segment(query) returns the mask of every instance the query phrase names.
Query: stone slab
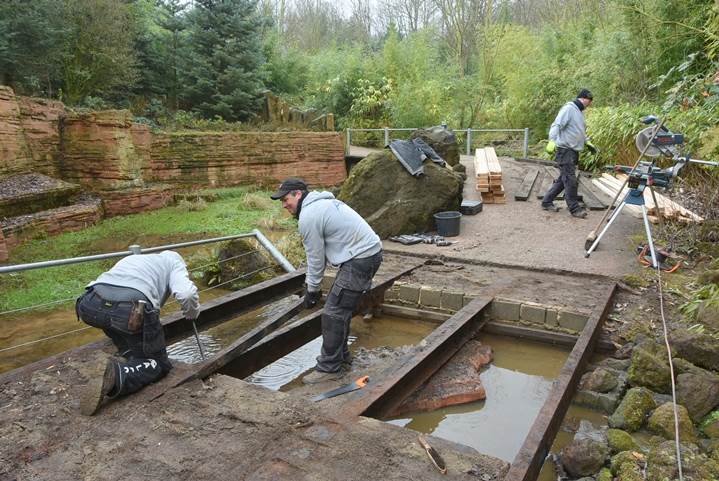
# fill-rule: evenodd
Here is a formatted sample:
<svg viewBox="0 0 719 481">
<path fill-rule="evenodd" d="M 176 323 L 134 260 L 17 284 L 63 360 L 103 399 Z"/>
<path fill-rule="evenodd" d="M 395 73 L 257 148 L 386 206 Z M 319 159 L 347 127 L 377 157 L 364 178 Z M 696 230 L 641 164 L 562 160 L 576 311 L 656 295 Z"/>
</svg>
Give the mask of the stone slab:
<svg viewBox="0 0 719 481">
<path fill-rule="evenodd" d="M 581 332 L 586 324 L 588 317 L 584 314 L 574 312 L 570 311 L 563 310 L 558 312 L 558 319 L 557 319 L 559 327 L 571 330 L 577 332 Z"/>
<path fill-rule="evenodd" d="M 545 322 L 547 309 L 545 307 L 538 304 L 530 303 L 523 303 L 520 307 L 520 319 L 528 322 L 534 324 L 538 324 L 543 325 Z"/>
<path fill-rule="evenodd" d="M 520 318 L 520 308 L 521 304 L 520 302 L 504 299 L 495 298 L 492 302 L 492 309 L 491 307 L 492 317 L 496 320 L 518 321 Z"/>
<path fill-rule="evenodd" d="M 421 289 L 419 303 L 421 307 L 426 308 L 441 308 L 441 290 L 435 289 L 424 285 Z"/>
</svg>

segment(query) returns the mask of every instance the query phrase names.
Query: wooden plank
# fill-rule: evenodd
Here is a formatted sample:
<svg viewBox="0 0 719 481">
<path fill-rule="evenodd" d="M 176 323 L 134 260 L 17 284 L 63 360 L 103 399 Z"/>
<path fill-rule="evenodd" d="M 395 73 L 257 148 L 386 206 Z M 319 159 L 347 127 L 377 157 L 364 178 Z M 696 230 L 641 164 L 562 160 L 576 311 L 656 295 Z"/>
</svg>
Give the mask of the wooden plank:
<svg viewBox="0 0 719 481">
<path fill-rule="evenodd" d="M 539 169 L 532 168 L 527 171 L 520 185 L 514 195 L 514 199 L 520 201 L 527 201 L 530 195 L 532 187 L 533 187 L 538 176 Z"/>
<path fill-rule="evenodd" d="M 485 150 L 482 148 L 477 148 L 475 152 L 475 160 L 474 158 L 475 172 L 476 176 L 478 177 L 489 174 L 487 163 L 486 154 Z"/>
<path fill-rule="evenodd" d="M 538 182 L 538 187 L 536 196 L 538 199 L 542 199 L 547 191 L 550 187 L 554 180 L 554 176 L 551 172 L 544 169 L 539 170 L 543 175 L 539 184 Z"/>
<path fill-rule="evenodd" d="M 579 189 L 582 194 L 586 207 L 590 210 L 604 210 L 609 206 L 600 200 L 594 193 L 591 189 L 591 183 L 585 178 L 580 176 L 578 179 L 579 183 Z"/>
<path fill-rule="evenodd" d="M 507 284 L 503 282 L 493 284 L 483 290 L 478 297 L 465 306 L 426 337 L 422 342 L 422 348 L 406 356 L 377 376 L 378 380 L 348 399 L 339 414 L 344 417 L 367 416 L 380 419 L 390 414 L 413 392 L 425 382 L 451 358 L 463 345 L 480 331 L 488 317 L 485 313 L 496 293 Z"/>
<path fill-rule="evenodd" d="M 612 301 L 617 288 L 616 283 L 611 283 L 601 298 L 605 301 L 594 309 L 587 323 L 557 378 L 553 383 L 550 393 L 533 424 L 531 429 L 503 481 L 533 481 L 537 479 L 543 463 L 549 451 L 570 403 L 585 367 L 591 356 L 600 333 L 602 324 L 612 307 Z"/>
</svg>

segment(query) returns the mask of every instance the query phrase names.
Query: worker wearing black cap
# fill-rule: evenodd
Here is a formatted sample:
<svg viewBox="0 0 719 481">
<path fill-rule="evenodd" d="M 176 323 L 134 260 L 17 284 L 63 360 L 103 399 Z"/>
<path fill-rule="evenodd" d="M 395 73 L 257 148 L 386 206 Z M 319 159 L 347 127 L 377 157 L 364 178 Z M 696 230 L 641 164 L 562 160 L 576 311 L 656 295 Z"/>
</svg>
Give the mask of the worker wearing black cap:
<svg viewBox="0 0 719 481">
<path fill-rule="evenodd" d="M 305 298 L 305 308 L 314 307 L 321 297 L 321 285 L 326 263 L 339 267 L 335 280 L 327 296 L 321 321 L 323 343 L 314 371 L 303 378 L 303 382 L 310 384 L 337 379 L 343 376 L 344 369 L 352 362 L 347 343 L 352 315 L 357 308 L 362 294 L 371 287 L 371 282 L 382 261 L 382 247 L 381 240 L 364 219 L 356 212 L 329 192 L 310 191 L 303 179 L 289 178 L 282 182 L 277 192 L 271 195 L 272 200 L 282 200 L 282 206 L 298 219 L 298 226 L 306 253 L 307 263 Z"/>
<path fill-rule="evenodd" d="M 578 203 L 576 167 L 579 158 L 579 154 L 586 146 L 593 154 L 597 150 L 587 142 L 586 127 L 583 111 L 593 102 L 593 94 L 587 89 L 580 89 L 576 99 L 565 104 L 560 110 L 550 128 L 547 151 L 554 154 L 560 173 L 542 199 L 542 209 L 556 213 L 560 209 L 553 202 L 557 195 L 565 190 L 565 200 L 572 216 L 579 218 L 586 218 L 587 213 Z"/>
</svg>

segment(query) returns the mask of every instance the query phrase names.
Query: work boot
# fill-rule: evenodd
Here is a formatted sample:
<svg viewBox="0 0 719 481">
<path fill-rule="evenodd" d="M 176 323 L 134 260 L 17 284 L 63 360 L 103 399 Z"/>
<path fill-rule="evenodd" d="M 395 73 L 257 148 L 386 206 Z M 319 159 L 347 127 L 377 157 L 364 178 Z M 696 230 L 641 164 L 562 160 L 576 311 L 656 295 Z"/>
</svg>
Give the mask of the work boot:
<svg viewBox="0 0 719 481">
<path fill-rule="evenodd" d="M 582 219 L 586 218 L 588 214 L 587 213 L 585 209 L 580 208 L 571 213 L 572 216 L 578 218 L 582 218 Z"/>
<path fill-rule="evenodd" d="M 311 373 L 307 375 L 302 378 L 302 382 L 305 384 L 316 384 L 328 381 L 337 380 L 343 377 L 345 373 L 344 369 L 342 367 L 336 372 L 327 372 L 319 371 L 315 369 Z"/>
<path fill-rule="evenodd" d="M 99 409 L 104 399 L 115 387 L 117 376 L 117 371 L 115 362 L 111 359 L 104 359 L 99 361 L 90 371 L 90 380 L 81 393 L 80 404 L 80 410 L 83 415 L 90 416 L 94 415 Z"/>
<path fill-rule="evenodd" d="M 546 211 L 554 212 L 558 212 L 561 208 L 552 203 L 547 205 L 542 204 L 542 209 Z"/>
<path fill-rule="evenodd" d="M 343 359 L 342 364 L 345 369 L 349 369 L 353 363 L 354 359 L 354 357 L 350 354 L 345 358 Z"/>
</svg>

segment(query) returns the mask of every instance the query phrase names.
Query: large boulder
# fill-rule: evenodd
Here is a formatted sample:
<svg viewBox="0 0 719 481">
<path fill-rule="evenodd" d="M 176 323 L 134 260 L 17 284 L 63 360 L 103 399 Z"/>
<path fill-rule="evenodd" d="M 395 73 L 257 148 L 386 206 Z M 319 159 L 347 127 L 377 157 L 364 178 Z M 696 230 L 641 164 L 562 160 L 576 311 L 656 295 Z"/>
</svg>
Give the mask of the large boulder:
<svg viewBox="0 0 719 481">
<path fill-rule="evenodd" d="M 656 406 L 652 393 L 648 389 L 641 387 L 629 389 L 614 413 L 609 417 L 608 422 L 609 426 L 613 428 L 625 430 L 631 432 L 637 431 L 643 423 L 648 413 L 652 411 Z"/>
<path fill-rule="evenodd" d="M 670 341 L 673 353 L 677 356 L 687 360 L 696 365 L 708 369 L 719 371 L 719 342 L 712 336 L 704 332 L 691 331 L 683 328 L 672 332 L 670 336 Z"/>
<path fill-rule="evenodd" d="M 656 392 L 665 393 L 669 392 L 671 384 L 670 370 L 665 348 L 661 345 L 652 341 L 648 341 L 636 346 L 633 350 L 631 358 L 631 364 L 628 371 L 629 383 L 634 386 L 644 386 L 649 388 Z"/>
<path fill-rule="evenodd" d="M 675 439 L 674 408 L 673 403 L 669 402 L 658 407 L 649 418 L 648 423 L 648 429 L 653 432 L 667 439 Z M 697 436 L 694 426 L 685 407 L 681 405 L 676 405 L 679 428 L 679 440 L 697 443 Z"/>
<path fill-rule="evenodd" d="M 437 126 L 424 129 L 417 129 L 412 133 L 411 138 L 420 138 L 433 148 L 450 166 L 454 166 L 460 163 L 459 147 L 457 143 L 457 138 L 453 131 L 443 126 Z"/>
<path fill-rule="evenodd" d="M 699 421 L 716 406 L 719 404 L 719 377 L 712 373 L 698 368 L 694 368 L 700 372 L 685 372 L 678 375 L 676 389 L 677 399 L 678 403 L 685 406 L 691 418 L 695 421 Z"/>
<path fill-rule="evenodd" d="M 341 189 L 338 197 L 361 215 L 381 238 L 397 235 L 435 230 L 433 214 L 442 211 L 459 211 L 463 184 L 461 177 L 449 169 L 430 162 L 424 163 L 424 175 L 417 177 L 411 176 L 390 150 L 373 153 L 366 157 L 354 167 Z"/>
<path fill-rule="evenodd" d="M 641 451 L 639 444 L 634 440 L 630 434 L 625 431 L 618 429 L 609 429 L 607 432 L 607 438 L 610 451 L 615 454 L 624 451 Z"/>
<path fill-rule="evenodd" d="M 610 470 L 619 480 L 626 481 L 643 481 L 642 469 L 646 463 L 645 457 L 641 452 L 626 450 L 618 453 L 611 458 Z"/>
<path fill-rule="evenodd" d="M 678 478 L 678 472 L 675 442 L 670 440 L 662 443 L 652 448 L 647 457 L 647 480 L 673 480 Z M 685 480 L 709 480 L 716 479 L 719 474 L 719 465 L 705 454 L 701 453 L 695 445 L 681 443 L 680 447 L 683 475 Z"/>
<path fill-rule="evenodd" d="M 601 393 L 606 393 L 615 389 L 618 385 L 617 376 L 613 373 L 602 367 L 598 367 L 593 371 L 584 375 L 581 379 L 579 389 L 593 391 Z"/>
<path fill-rule="evenodd" d="M 572 442 L 561 450 L 561 456 L 562 464 L 569 475 L 575 478 L 592 475 L 601 469 L 609 453 L 609 449 L 607 445 L 589 437 L 585 437 L 579 439 L 575 438 Z"/>
</svg>

